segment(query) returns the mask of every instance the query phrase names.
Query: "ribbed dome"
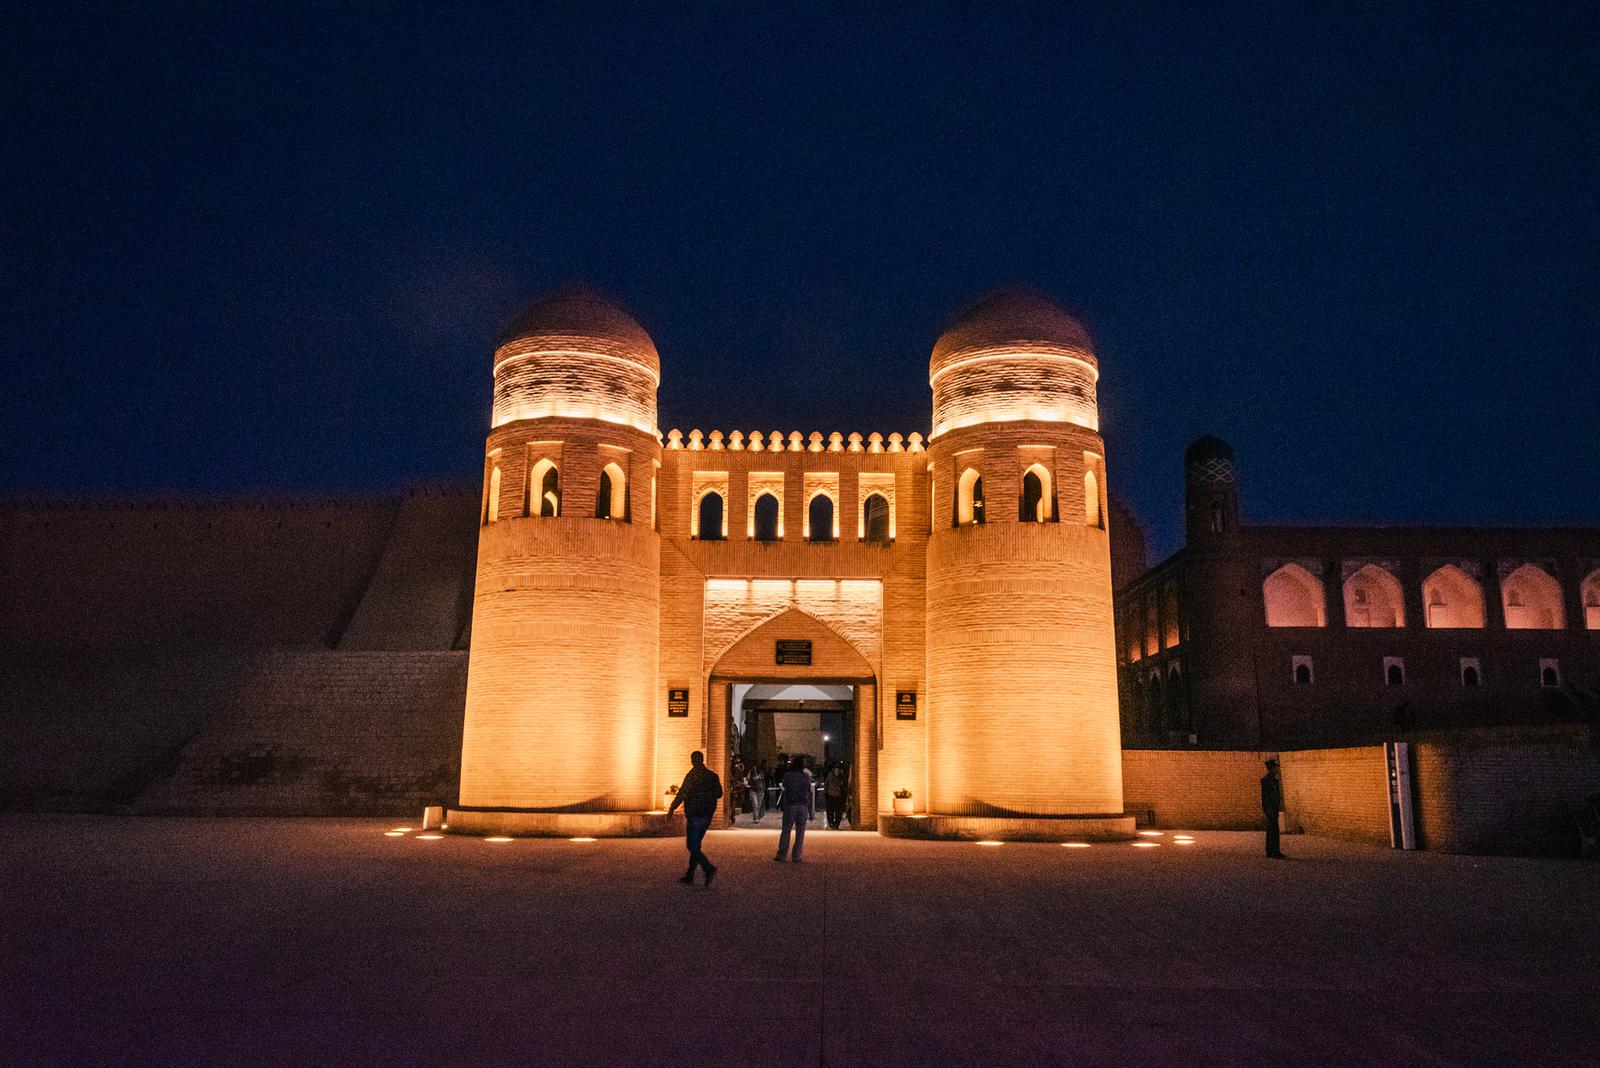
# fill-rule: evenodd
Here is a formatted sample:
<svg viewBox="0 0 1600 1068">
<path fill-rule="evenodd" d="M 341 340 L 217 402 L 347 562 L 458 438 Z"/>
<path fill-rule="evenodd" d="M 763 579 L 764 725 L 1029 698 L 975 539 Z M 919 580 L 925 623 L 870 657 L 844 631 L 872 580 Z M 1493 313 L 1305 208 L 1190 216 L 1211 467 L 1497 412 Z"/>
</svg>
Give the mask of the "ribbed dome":
<svg viewBox="0 0 1600 1068">
<path fill-rule="evenodd" d="M 536 301 L 513 319 L 501 332 L 496 344 L 497 351 L 514 342 L 533 342 L 518 346 L 523 349 L 553 349 L 564 348 L 627 359 L 647 367 L 658 380 L 660 371 L 659 355 L 650 336 L 634 318 L 611 301 L 587 289 L 568 288 Z"/>
<path fill-rule="evenodd" d="M 956 316 L 934 345 L 930 365 L 930 377 L 962 359 L 1007 352 L 1053 353 L 1073 356 L 1097 366 L 1092 343 L 1086 328 L 1049 299 L 1025 289 L 1009 289 L 987 296 Z"/>
<path fill-rule="evenodd" d="M 1184 458 L 1186 464 L 1204 463 L 1208 461 L 1217 460 L 1232 462 L 1235 458 L 1232 448 L 1224 440 L 1209 434 L 1197 439 L 1187 447 Z"/>
</svg>

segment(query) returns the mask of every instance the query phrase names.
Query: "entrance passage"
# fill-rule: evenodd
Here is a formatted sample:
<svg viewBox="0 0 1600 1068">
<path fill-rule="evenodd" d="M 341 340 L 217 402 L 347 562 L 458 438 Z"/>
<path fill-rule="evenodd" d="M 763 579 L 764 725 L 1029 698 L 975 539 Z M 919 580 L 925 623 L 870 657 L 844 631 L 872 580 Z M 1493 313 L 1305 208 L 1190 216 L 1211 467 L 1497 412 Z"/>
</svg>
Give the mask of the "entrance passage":
<svg viewBox="0 0 1600 1068">
<path fill-rule="evenodd" d="M 814 780 L 812 800 L 815 812 L 810 828 L 860 829 L 861 821 L 856 805 L 860 790 L 855 758 L 858 748 L 856 684 L 763 682 L 730 684 L 728 690 L 730 773 L 729 810 L 733 827 L 780 827 L 782 822 L 783 776 L 796 756 L 802 757 Z"/>
</svg>

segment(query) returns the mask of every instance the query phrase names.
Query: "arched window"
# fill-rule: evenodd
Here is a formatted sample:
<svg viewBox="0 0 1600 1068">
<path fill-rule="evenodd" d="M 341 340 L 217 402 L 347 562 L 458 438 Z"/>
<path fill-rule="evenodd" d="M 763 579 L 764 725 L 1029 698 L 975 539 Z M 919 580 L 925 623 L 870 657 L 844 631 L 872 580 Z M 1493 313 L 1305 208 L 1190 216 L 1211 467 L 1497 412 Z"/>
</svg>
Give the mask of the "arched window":
<svg viewBox="0 0 1600 1068">
<path fill-rule="evenodd" d="M 489 481 L 486 505 L 485 522 L 490 523 L 498 522 L 498 516 L 502 474 L 500 466 L 496 465 L 492 469 Z"/>
<path fill-rule="evenodd" d="M 1022 522 L 1048 522 L 1056 518 L 1049 470 L 1041 464 L 1033 464 L 1024 472 L 1019 517 Z"/>
<path fill-rule="evenodd" d="M 1313 681 L 1311 664 L 1308 662 L 1302 662 L 1294 665 L 1293 677 L 1296 685 L 1311 685 Z"/>
<path fill-rule="evenodd" d="M 628 517 L 627 478 L 621 467 L 615 463 L 609 463 L 601 470 L 599 489 L 597 495 L 596 518 L 626 520 Z"/>
<path fill-rule="evenodd" d="M 530 502 L 530 511 L 534 514 L 543 517 L 555 517 L 560 515 L 560 490 L 558 469 L 551 459 L 542 459 L 536 463 L 532 471 L 529 484 L 535 495 L 536 506 Z"/>
<path fill-rule="evenodd" d="M 769 542 L 779 540 L 779 503 L 775 495 L 770 493 L 763 493 L 757 498 L 754 508 L 754 541 Z"/>
<path fill-rule="evenodd" d="M 1166 715 L 1166 727 L 1172 731 L 1181 732 L 1186 729 L 1187 723 L 1184 706 L 1184 695 L 1181 674 L 1177 666 L 1173 666 L 1168 673 L 1166 693 L 1167 702 Z"/>
<path fill-rule="evenodd" d="M 697 510 L 697 536 L 703 540 L 722 540 L 726 537 L 725 510 L 725 503 L 721 493 L 714 491 L 707 491 L 700 499 Z"/>
<path fill-rule="evenodd" d="M 1481 674 L 1479 666 L 1475 663 L 1464 663 L 1461 670 L 1461 681 L 1463 686 L 1469 688 L 1479 688 L 1481 684 Z"/>
<path fill-rule="evenodd" d="M 1397 663 L 1389 663 L 1386 668 L 1386 685 L 1390 687 L 1400 687 L 1404 685 L 1404 670 L 1403 666 Z"/>
<path fill-rule="evenodd" d="M 1584 613 L 1585 629 L 1590 630 L 1600 630 L 1600 570 L 1596 570 L 1583 580 L 1580 590 Z"/>
<path fill-rule="evenodd" d="M 1098 479 L 1093 469 L 1086 469 L 1084 478 L 1085 525 L 1099 528 L 1103 526 L 1103 520 Z"/>
<path fill-rule="evenodd" d="M 960 476 L 958 487 L 957 506 L 957 525 L 983 524 L 984 520 L 984 508 L 982 478 L 978 471 L 968 468 Z"/>
<path fill-rule="evenodd" d="M 825 542 L 835 540 L 835 509 L 833 500 L 825 493 L 819 492 L 812 497 L 807 509 L 807 539 L 813 542 Z"/>
<path fill-rule="evenodd" d="M 1405 618 L 1402 592 L 1399 583 L 1389 571 L 1376 565 L 1368 564 L 1358 569 L 1344 581 L 1344 594 L 1346 625 L 1353 628 L 1395 628 L 1404 626 Z"/>
<path fill-rule="evenodd" d="M 1561 686 L 1559 663 L 1551 659 L 1540 660 L 1540 683 L 1542 687 L 1553 688 Z"/>
<path fill-rule="evenodd" d="M 890 511 L 887 499 L 882 494 L 872 493 L 863 501 L 863 525 L 866 542 L 885 543 L 890 542 Z"/>
<path fill-rule="evenodd" d="M 1560 586 L 1554 578 L 1536 564 L 1524 564 L 1505 577 L 1501 584 L 1506 629 L 1563 629 L 1565 625 Z"/>
<path fill-rule="evenodd" d="M 1220 534 L 1225 532 L 1225 522 L 1223 506 L 1219 503 L 1213 502 L 1210 507 L 1210 528 L 1211 532 Z"/>
<path fill-rule="evenodd" d="M 1484 602 L 1481 588 L 1477 581 L 1454 565 L 1443 565 L 1425 579 L 1422 588 L 1427 627 L 1434 629 L 1484 628 Z"/>
<path fill-rule="evenodd" d="M 1280 567 L 1263 581 L 1263 594 L 1267 627 L 1325 627 L 1325 601 L 1321 581 L 1300 565 L 1289 563 Z"/>
</svg>

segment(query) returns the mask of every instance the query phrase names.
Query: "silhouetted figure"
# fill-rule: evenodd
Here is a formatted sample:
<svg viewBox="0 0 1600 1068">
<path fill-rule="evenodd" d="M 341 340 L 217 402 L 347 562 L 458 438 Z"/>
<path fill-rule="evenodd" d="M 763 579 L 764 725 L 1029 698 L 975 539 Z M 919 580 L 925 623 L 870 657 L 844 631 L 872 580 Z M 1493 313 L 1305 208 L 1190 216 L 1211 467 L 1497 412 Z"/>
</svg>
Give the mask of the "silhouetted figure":
<svg viewBox="0 0 1600 1068">
<path fill-rule="evenodd" d="M 1260 780 L 1262 809 L 1264 817 L 1266 854 L 1269 858 L 1285 859 L 1280 849 L 1279 815 L 1283 809 L 1283 798 L 1278 759 L 1270 758 L 1265 762 L 1266 772 Z"/>
<path fill-rule="evenodd" d="M 705 766 L 703 753 L 695 750 L 691 755 L 691 768 L 684 778 L 668 812 L 669 817 L 682 803 L 686 816 L 686 843 L 689 855 L 689 868 L 680 881 L 692 885 L 697 867 L 703 868 L 708 887 L 718 870 L 701 851 L 703 839 L 715 815 L 718 800 L 724 795 L 719 775 Z"/>
<path fill-rule="evenodd" d="M 753 824 L 759 825 L 764 816 L 766 804 L 766 777 L 760 765 L 756 764 L 751 767 L 747 777 L 747 787 L 749 794 L 751 811 Z"/>
<path fill-rule="evenodd" d="M 843 818 L 848 790 L 849 775 L 847 766 L 841 761 L 826 774 L 824 781 L 824 793 L 825 809 L 828 826 L 832 829 L 838 829 Z"/>
<path fill-rule="evenodd" d="M 810 773 L 805 770 L 805 756 L 796 754 L 791 760 L 790 769 L 782 778 L 782 827 L 777 854 L 774 859 L 780 863 L 784 862 L 789 851 L 791 832 L 793 836 L 792 861 L 798 863 L 802 861 L 803 843 L 807 826 L 814 813 L 814 781 Z"/>
</svg>

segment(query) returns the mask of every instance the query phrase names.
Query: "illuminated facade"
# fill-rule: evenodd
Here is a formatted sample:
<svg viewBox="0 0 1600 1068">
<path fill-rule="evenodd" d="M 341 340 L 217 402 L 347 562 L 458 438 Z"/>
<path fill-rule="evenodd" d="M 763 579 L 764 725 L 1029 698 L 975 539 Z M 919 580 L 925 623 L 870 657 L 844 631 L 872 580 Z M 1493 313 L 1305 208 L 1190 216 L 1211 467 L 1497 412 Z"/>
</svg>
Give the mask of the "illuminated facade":
<svg viewBox="0 0 1600 1068">
<path fill-rule="evenodd" d="M 851 759 L 858 825 L 908 833 L 1058 835 L 1070 823 L 1079 834 L 1126 834 L 1133 822 L 1123 816 L 1105 463 L 1095 398 L 1098 364 L 1084 328 L 1045 299 L 1005 292 L 977 304 L 951 323 L 932 351 L 933 435 L 656 430 L 655 399 L 661 364 L 651 339 L 629 316 L 592 294 L 564 293 L 538 303 L 508 327 L 494 355 L 494 423 L 487 442 L 460 787 L 453 828 L 651 833 L 694 748 L 719 770 L 760 742 L 744 700 L 754 687 L 808 686 L 848 709 L 838 755 Z M 915 818 L 891 816 L 898 791 L 909 791 Z"/>
<path fill-rule="evenodd" d="M 1396 731 L 1529 726 L 1596 718 L 1600 709 L 1600 532 L 1592 528 L 1273 526 L 1241 523 L 1239 474 L 1232 450 L 1221 440 L 1206 436 L 1185 453 L 1186 545 L 1146 573 L 1118 583 L 1119 671 L 1124 743 L 1130 747 L 1265 748 L 1367 744 L 1393 737 Z"/>
</svg>

